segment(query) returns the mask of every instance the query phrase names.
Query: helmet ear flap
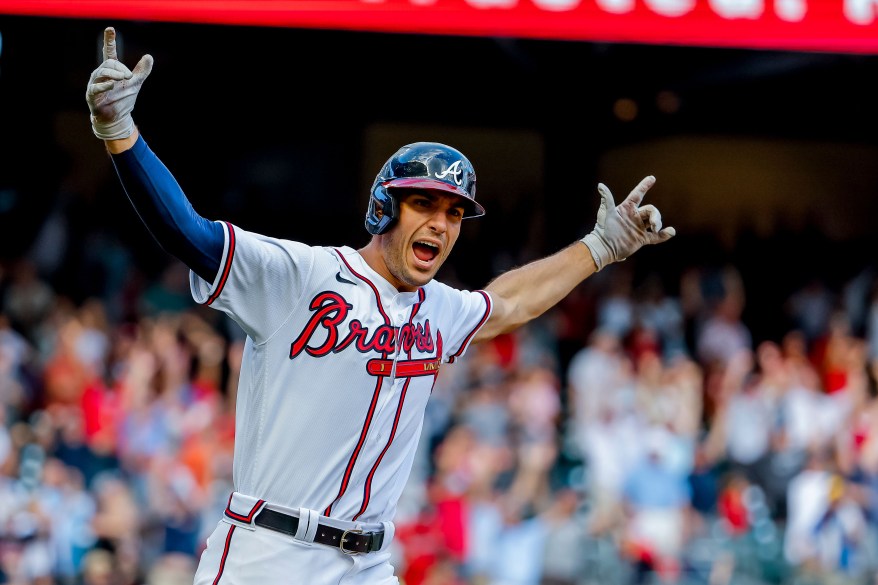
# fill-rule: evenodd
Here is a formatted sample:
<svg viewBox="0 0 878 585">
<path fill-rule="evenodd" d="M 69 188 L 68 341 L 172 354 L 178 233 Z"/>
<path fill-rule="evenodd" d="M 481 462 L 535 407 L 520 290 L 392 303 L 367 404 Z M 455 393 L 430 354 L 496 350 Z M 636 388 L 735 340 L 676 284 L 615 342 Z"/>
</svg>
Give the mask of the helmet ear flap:
<svg viewBox="0 0 878 585">
<path fill-rule="evenodd" d="M 373 190 L 370 199 L 365 220 L 365 225 L 366 229 L 370 234 L 377 235 L 387 232 L 392 226 L 398 216 L 396 200 L 394 199 L 383 185 L 377 184 Z"/>
</svg>

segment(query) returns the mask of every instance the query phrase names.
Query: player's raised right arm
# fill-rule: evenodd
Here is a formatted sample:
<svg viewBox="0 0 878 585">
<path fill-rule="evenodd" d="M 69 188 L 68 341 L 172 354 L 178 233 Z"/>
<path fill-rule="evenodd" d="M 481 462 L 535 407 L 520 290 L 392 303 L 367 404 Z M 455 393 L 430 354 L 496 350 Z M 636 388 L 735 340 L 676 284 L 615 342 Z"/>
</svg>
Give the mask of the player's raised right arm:
<svg viewBox="0 0 878 585">
<path fill-rule="evenodd" d="M 200 216 L 193 208 L 171 173 L 149 148 L 135 126 L 131 115 L 139 90 L 152 69 L 153 60 L 150 55 L 143 56 L 132 71 L 118 60 L 115 31 L 111 26 L 104 30 L 103 61 L 92 73 L 87 87 L 86 98 L 91 114 L 93 133 L 104 141 L 124 190 L 144 224 L 163 249 L 181 260 L 198 275 L 209 282 L 213 281 L 219 268 L 224 248 L 224 233 L 221 226 Z"/>
</svg>

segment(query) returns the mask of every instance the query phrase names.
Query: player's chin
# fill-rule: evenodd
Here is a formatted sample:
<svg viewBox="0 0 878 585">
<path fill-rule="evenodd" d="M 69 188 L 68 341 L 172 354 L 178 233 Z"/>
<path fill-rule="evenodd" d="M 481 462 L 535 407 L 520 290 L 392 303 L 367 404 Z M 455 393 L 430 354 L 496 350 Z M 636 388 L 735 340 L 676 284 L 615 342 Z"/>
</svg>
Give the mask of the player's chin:
<svg viewBox="0 0 878 585">
<path fill-rule="evenodd" d="M 430 282 L 435 277 L 437 270 L 433 270 L 427 271 L 416 270 L 411 272 L 411 284 L 412 284 L 418 287 L 423 286 Z"/>
<path fill-rule="evenodd" d="M 441 266 L 442 262 L 437 258 L 429 262 L 417 261 L 417 260 L 411 264 L 409 273 L 412 280 L 412 284 L 416 284 L 418 286 L 423 286 L 433 279 Z"/>
</svg>

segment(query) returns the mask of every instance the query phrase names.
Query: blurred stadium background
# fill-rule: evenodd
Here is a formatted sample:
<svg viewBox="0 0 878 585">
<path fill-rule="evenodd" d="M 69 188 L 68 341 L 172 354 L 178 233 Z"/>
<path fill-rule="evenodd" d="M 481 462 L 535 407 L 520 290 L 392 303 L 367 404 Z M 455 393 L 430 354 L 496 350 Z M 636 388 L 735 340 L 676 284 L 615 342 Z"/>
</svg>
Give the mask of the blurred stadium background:
<svg viewBox="0 0 878 585">
<path fill-rule="evenodd" d="M 479 288 L 500 271 L 557 250 L 593 227 L 599 180 L 621 196 L 648 173 L 659 179 L 648 196 L 679 236 L 588 279 L 555 309 L 519 332 L 471 349 L 464 361 L 444 367 L 428 411 L 420 455 L 399 510 L 395 562 L 404 585 L 765 585 L 878 584 L 878 274 L 875 263 L 878 171 L 878 56 L 870 51 L 663 43 L 344 30 L 4 14 L 0 1 L 0 448 L 0 583 L 52 585 L 160 585 L 190 582 L 199 553 L 230 492 L 235 382 L 243 335 L 233 323 L 191 301 L 184 267 L 157 246 L 127 202 L 101 144 L 91 133 L 84 93 L 105 25 L 118 28 L 122 60 L 131 66 L 147 51 L 156 59 L 133 116 L 201 214 L 255 231 L 322 245 L 363 245 L 367 190 L 381 163 L 402 143 L 417 140 L 447 141 L 468 154 L 477 171 L 486 218 L 466 224 L 441 279 L 465 288 Z"/>
</svg>

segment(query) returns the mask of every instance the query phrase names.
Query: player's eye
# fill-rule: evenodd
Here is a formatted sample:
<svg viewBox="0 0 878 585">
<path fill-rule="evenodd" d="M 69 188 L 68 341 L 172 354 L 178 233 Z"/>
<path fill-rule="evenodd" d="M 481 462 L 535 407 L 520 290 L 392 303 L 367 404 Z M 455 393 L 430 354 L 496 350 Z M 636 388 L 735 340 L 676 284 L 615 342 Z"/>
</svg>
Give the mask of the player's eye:
<svg viewBox="0 0 878 585">
<path fill-rule="evenodd" d="M 456 218 L 462 218 L 464 214 L 464 209 L 461 207 L 453 207 L 451 208 L 450 208 L 448 214 Z"/>
<path fill-rule="evenodd" d="M 411 200 L 412 205 L 426 209 L 430 208 L 434 205 L 433 201 L 427 198 L 423 197 L 416 197 Z"/>
</svg>

